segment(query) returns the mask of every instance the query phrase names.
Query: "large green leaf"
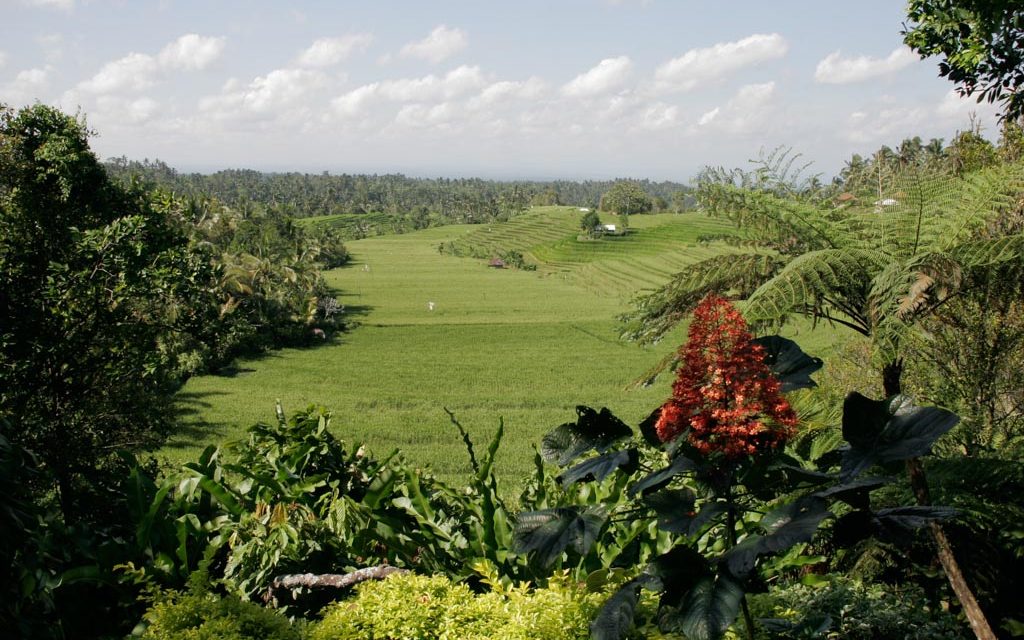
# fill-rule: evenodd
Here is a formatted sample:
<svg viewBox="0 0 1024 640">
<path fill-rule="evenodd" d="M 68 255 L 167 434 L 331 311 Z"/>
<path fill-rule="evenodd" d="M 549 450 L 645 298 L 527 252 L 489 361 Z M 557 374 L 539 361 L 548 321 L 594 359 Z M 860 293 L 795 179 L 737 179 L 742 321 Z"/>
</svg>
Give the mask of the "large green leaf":
<svg viewBox="0 0 1024 640">
<path fill-rule="evenodd" d="M 776 335 L 755 338 L 753 342 L 762 346 L 765 351 L 765 363 L 782 384 L 781 391 L 785 392 L 800 389 L 818 386 L 809 376 L 823 367 L 823 361 L 819 358 L 811 357 L 802 350 L 796 342 Z"/>
<path fill-rule="evenodd" d="M 732 575 L 740 577 L 745 576 L 752 570 L 759 556 L 784 551 L 798 543 L 811 541 L 822 520 L 830 515 L 826 499 L 812 496 L 808 496 L 769 512 L 762 518 L 760 525 L 765 531 L 764 535 L 757 534 L 749 536 L 727 552 L 722 558 Z"/>
<path fill-rule="evenodd" d="M 599 412 L 589 407 L 576 406 L 577 418 L 576 423 L 564 423 L 547 434 L 542 439 L 541 452 L 546 461 L 565 466 L 584 453 L 593 450 L 604 454 L 615 442 L 633 436 L 633 431 L 606 408 L 602 408 Z"/>
<path fill-rule="evenodd" d="M 850 512 L 839 518 L 833 527 L 833 540 L 839 547 L 849 547 L 869 537 L 874 536 L 883 541 L 906 542 L 908 535 L 917 529 L 933 521 L 953 517 L 957 513 L 954 508 L 938 506 L 902 506 L 872 512 L 866 509 L 862 509 Z"/>
<path fill-rule="evenodd" d="M 938 506 L 904 506 L 879 510 L 873 514 L 873 523 L 875 530 L 875 534 L 879 539 L 900 542 L 906 540 L 907 536 L 917 529 L 933 521 L 954 517 L 958 511 L 950 507 Z"/>
<path fill-rule="evenodd" d="M 692 523 L 696 514 L 695 505 L 696 495 L 692 490 L 685 488 L 670 490 L 664 490 L 652 493 L 643 497 L 642 502 L 656 513 L 658 529 L 672 533 L 689 534 Z"/>
<path fill-rule="evenodd" d="M 674 459 L 670 465 L 656 472 L 650 474 L 628 489 L 628 496 L 635 497 L 639 494 L 648 494 L 656 491 L 664 487 L 671 482 L 674 477 L 687 471 L 693 470 L 697 468 L 697 464 L 685 456 L 679 455 Z"/>
<path fill-rule="evenodd" d="M 744 592 L 740 582 L 726 572 L 721 572 L 716 576 L 702 576 L 687 593 L 678 611 L 663 618 L 661 622 L 662 630 L 667 632 L 680 631 L 690 640 L 716 640 L 722 636 L 737 617 Z"/>
<path fill-rule="evenodd" d="M 626 637 L 633 626 L 635 614 L 640 592 L 644 585 L 656 580 L 652 576 L 642 575 L 627 582 L 605 602 L 598 615 L 590 624 L 591 640 L 620 640 Z"/>
<path fill-rule="evenodd" d="M 892 477 L 870 477 L 856 479 L 849 482 L 833 486 L 814 493 L 816 497 L 838 499 L 856 509 L 867 509 L 870 501 L 870 492 L 893 481 Z"/>
<path fill-rule="evenodd" d="M 646 570 L 660 581 L 662 594 L 660 600 L 660 609 L 663 622 L 669 622 L 678 612 L 683 600 L 700 580 L 714 575 L 712 568 L 705 557 L 692 546 L 681 542 L 669 551 L 655 558 Z"/>
<path fill-rule="evenodd" d="M 564 552 L 570 548 L 580 555 L 585 555 L 594 544 L 606 519 L 605 512 L 598 507 L 591 506 L 587 507 L 573 506 L 521 513 L 516 516 L 514 529 L 513 546 L 517 553 L 532 554 L 534 560 L 544 567 L 550 566 Z"/>
<path fill-rule="evenodd" d="M 956 414 L 941 408 L 915 406 L 907 396 L 897 395 L 885 401 L 874 401 L 855 392 L 848 395 L 844 403 L 843 436 L 851 445 L 843 454 L 841 475 L 844 481 L 848 481 L 874 464 L 905 460 L 927 454 L 936 440 L 951 429 L 960 420 Z"/>
<path fill-rule="evenodd" d="M 637 470 L 639 466 L 639 452 L 633 448 L 627 449 L 609 452 L 589 459 L 567 470 L 557 478 L 565 488 L 579 481 L 601 481 L 614 471 L 621 468 L 625 473 L 630 474 Z"/>
</svg>

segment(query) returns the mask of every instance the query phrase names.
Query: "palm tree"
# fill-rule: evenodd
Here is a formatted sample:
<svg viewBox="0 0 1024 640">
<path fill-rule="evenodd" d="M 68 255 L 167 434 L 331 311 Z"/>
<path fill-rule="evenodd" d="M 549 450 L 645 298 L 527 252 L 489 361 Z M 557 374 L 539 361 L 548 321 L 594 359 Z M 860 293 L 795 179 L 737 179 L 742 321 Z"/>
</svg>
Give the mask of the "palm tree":
<svg viewBox="0 0 1024 640">
<path fill-rule="evenodd" d="M 792 315 L 802 315 L 844 326 L 870 339 L 887 397 L 900 393 L 903 367 L 901 344 L 920 319 L 959 291 L 964 274 L 972 270 L 1024 260 L 1024 233 L 1000 234 L 989 231 L 1001 214 L 1012 209 L 1024 191 L 1024 163 L 987 169 L 960 179 L 913 170 L 896 178 L 880 196 L 896 199 L 896 205 L 877 210 L 855 208 L 827 209 L 798 194 L 780 198 L 779 191 L 738 186 L 736 180 L 707 179 L 698 186 L 698 198 L 708 215 L 728 218 L 748 236 L 755 249 L 746 255 L 710 258 L 677 275 L 665 286 L 640 300 L 629 320 L 627 335 L 649 343 L 657 340 L 682 319 L 707 292 L 730 292 L 746 300 L 742 308 L 749 322 L 776 326 Z M 964 578 L 940 524 L 931 526 L 941 562 L 978 638 L 995 638 Z M 919 460 L 908 463 L 908 474 L 918 502 L 928 503 L 928 487 Z"/>
</svg>

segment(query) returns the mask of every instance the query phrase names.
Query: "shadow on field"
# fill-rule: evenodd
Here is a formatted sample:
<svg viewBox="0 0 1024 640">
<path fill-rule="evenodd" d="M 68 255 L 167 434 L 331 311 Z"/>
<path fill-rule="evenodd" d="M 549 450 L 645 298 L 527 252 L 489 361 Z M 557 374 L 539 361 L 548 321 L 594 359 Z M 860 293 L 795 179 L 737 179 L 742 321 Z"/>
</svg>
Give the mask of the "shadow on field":
<svg viewBox="0 0 1024 640">
<path fill-rule="evenodd" d="M 375 308 L 371 305 L 361 304 L 354 304 L 346 303 L 344 306 L 345 309 L 344 314 L 345 318 L 359 318 L 367 316 Z"/>
<path fill-rule="evenodd" d="M 223 423 L 214 423 L 198 419 L 201 410 L 212 406 L 212 396 L 229 395 L 225 392 L 219 391 L 208 391 L 206 392 L 180 392 L 175 396 L 174 415 L 176 426 L 174 433 L 167 440 L 164 447 L 170 449 L 182 449 L 194 446 L 196 442 L 218 442 L 224 439 L 226 432 L 227 425 Z"/>
</svg>

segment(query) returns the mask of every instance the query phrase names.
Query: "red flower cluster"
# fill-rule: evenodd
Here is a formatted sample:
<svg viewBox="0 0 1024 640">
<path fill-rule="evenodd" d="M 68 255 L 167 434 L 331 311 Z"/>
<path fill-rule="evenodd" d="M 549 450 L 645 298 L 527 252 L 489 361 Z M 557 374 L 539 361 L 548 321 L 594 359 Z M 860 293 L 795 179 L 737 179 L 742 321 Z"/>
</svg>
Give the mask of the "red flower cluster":
<svg viewBox="0 0 1024 640">
<path fill-rule="evenodd" d="M 753 341 L 742 315 L 725 299 L 712 294 L 705 297 L 694 310 L 687 343 L 679 350 L 682 360 L 673 389 L 673 396 L 662 408 L 656 427 L 657 435 L 664 443 L 673 440 L 685 432 L 691 444 L 703 454 L 722 452 L 727 459 L 734 460 L 779 446 L 791 436 L 797 423 L 796 414 L 780 393 L 780 384 L 764 363 L 764 349 Z"/>
</svg>

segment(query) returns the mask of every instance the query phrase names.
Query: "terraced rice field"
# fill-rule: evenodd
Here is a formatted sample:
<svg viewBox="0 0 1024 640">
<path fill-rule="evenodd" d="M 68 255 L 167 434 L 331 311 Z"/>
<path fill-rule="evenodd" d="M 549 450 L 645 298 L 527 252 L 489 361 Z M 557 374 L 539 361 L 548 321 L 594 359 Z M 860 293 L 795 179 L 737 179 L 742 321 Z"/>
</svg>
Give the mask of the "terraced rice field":
<svg viewBox="0 0 1024 640">
<path fill-rule="evenodd" d="M 633 216 L 633 234 L 594 241 L 577 238 L 580 212 L 565 208 L 539 209 L 503 225 L 441 227 L 403 235 L 374 237 L 348 243 L 354 262 L 325 274 L 357 327 L 313 349 L 284 350 L 256 360 L 241 362 L 232 375 L 195 378 L 181 391 L 178 404 L 188 424 L 163 452 L 174 461 L 191 458 L 206 444 L 240 437 L 251 423 L 272 420 L 275 400 L 280 399 L 288 411 L 316 402 L 334 410 L 336 433 L 350 442 L 363 442 L 380 455 L 398 446 L 415 463 L 431 466 L 441 477 L 456 481 L 469 471 L 460 440 L 444 409 L 450 409 L 478 440 L 488 439 L 502 419 L 507 433 L 499 459 L 499 473 L 514 483 L 529 474 L 534 446 L 551 427 L 574 418 L 574 405 L 606 406 L 634 425 L 669 395 L 670 379 L 666 375 L 650 388 L 637 389 L 631 384 L 684 340 L 684 330 L 657 347 L 645 348 L 618 340 L 617 316 L 628 309 L 628 300 L 641 290 L 663 284 L 675 271 L 706 255 L 734 250 L 723 244 L 702 245 L 696 241 L 700 234 L 722 232 L 722 224 L 692 215 Z M 448 241 L 482 247 L 519 250 L 538 265 L 537 272 L 487 268 L 487 260 L 442 255 L 437 246 Z"/>
</svg>

